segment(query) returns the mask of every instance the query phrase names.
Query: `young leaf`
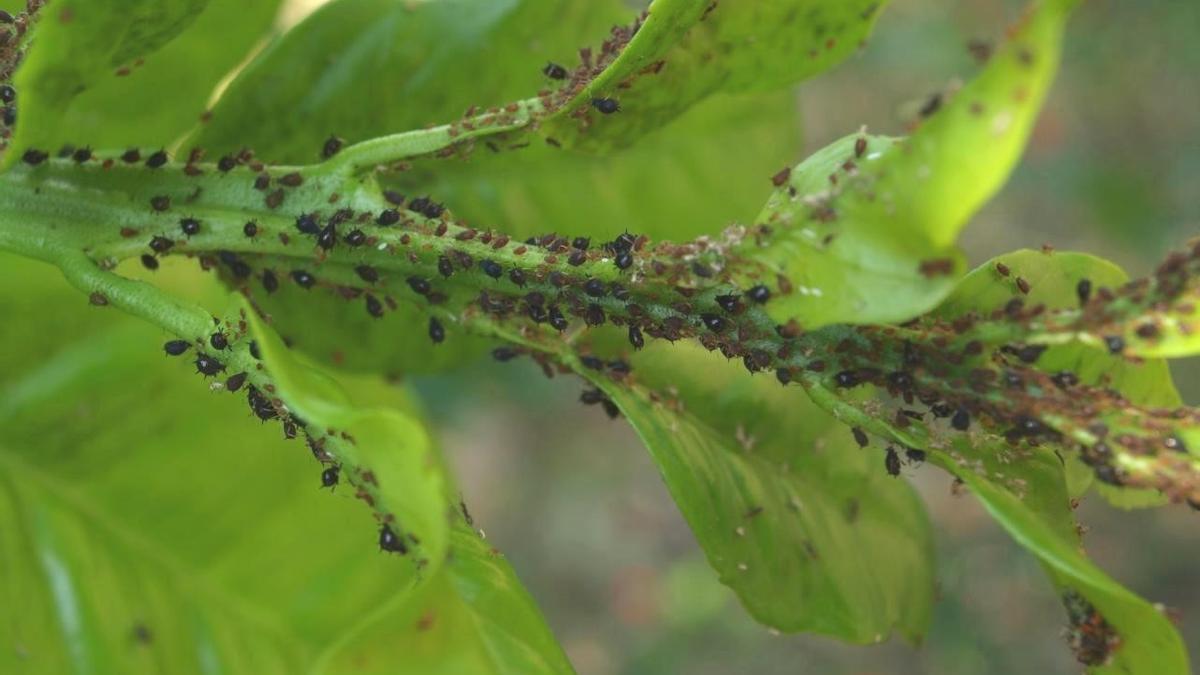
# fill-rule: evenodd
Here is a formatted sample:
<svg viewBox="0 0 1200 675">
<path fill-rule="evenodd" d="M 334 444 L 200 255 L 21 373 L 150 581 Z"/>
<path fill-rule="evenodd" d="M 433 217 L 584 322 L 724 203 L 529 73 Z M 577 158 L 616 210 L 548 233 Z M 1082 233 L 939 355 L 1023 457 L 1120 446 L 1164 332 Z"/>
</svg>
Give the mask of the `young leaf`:
<svg viewBox="0 0 1200 675">
<path fill-rule="evenodd" d="M 653 456 L 671 493 L 713 567 L 758 621 L 782 630 L 816 632 L 859 643 L 879 642 L 894 629 L 916 642 L 928 627 L 932 597 L 932 542 L 924 510 L 910 487 L 885 474 L 878 452 L 865 452 L 852 445 L 850 434 L 814 409 L 794 410 L 804 403 L 793 396 L 780 396 L 777 382 L 748 382 L 743 374 L 713 367 L 710 359 L 682 358 L 649 347 L 633 364 L 640 380 L 658 380 L 678 388 L 678 395 L 636 384 L 620 382 L 582 367 L 579 372 L 593 381 L 626 416 Z M 714 376 L 708 379 L 691 378 L 686 374 L 697 371 Z"/>
<path fill-rule="evenodd" d="M 833 323 L 878 323 L 902 321 L 929 310 L 950 290 L 963 262 L 952 243 L 971 215 L 998 190 L 1018 159 L 1057 65 L 1063 27 L 1073 0 L 1052 0 L 1038 4 L 980 73 L 898 147 L 876 159 L 878 139 L 869 139 L 860 153 L 854 138 L 843 139 L 794 171 L 801 186 L 778 193 L 758 220 L 760 227 L 741 249 L 742 254 L 763 263 L 762 281 L 795 289 L 781 294 L 768 310 L 779 320 L 797 319 L 807 329 Z M 849 161 L 842 173 L 830 168 Z"/>
<path fill-rule="evenodd" d="M 34 43 L 13 82 L 19 96 L 18 109 L 20 118 L 8 157 L 9 163 L 27 148 L 55 150 L 62 137 L 66 113 L 74 100 L 89 89 L 119 77 L 126 69 L 132 74 L 141 60 L 162 48 L 193 23 L 204 10 L 210 0 L 57 0 L 42 10 L 34 35 Z M 90 142 L 90 139 L 70 139 L 74 142 Z"/>
</svg>

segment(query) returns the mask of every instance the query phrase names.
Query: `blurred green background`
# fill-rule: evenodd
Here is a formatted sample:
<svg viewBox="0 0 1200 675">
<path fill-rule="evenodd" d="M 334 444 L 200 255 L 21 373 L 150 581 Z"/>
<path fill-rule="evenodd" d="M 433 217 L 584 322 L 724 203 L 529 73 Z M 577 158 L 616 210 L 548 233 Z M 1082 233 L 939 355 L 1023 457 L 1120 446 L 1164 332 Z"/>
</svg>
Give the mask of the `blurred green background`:
<svg viewBox="0 0 1200 675">
<path fill-rule="evenodd" d="M 939 598 L 930 637 L 917 649 L 894 640 L 875 647 L 855 647 L 822 638 L 776 635 L 753 623 L 714 579 L 643 449 L 629 429 L 575 402 L 581 386 L 572 380 L 545 381 L 531 365 L 481 368 L 476 371 L 421 381 L 478 523 L 511 559 L 580 672 L 586 675 L 658 673 L 724 674 L 833 673 L 1080 673 L 1061 636 L 1065 615 L 1034 560 L 1012 543 L 970 496 L 952 496 L 950 476 L 930 467 L 904 471 L 925 497 L 938 537 Z M 1200 183 L 1200 47 L 1200 3 L 1159 0 L 1135 3 L 1091 0 L 1073 18 L 1060 74 L 1025 159 L 1004 191 L 969 226 L 961 243 L 974 264 L 1007 250 L 1044 245 L 1108 256 L 1134 275 L 1146 274 L 1167 249 L 1198 233 L 1200 208 L 1195 189 Z M 994 1 L 896 0 L 885 10 L 871 42 L 851 60 L 799 88 L 804 142 L 792 152 L 796 160 L 865 124 L 874 133 L 903 134 L 928 96 L 974 71 L 968 41 L 991 40 L 1020 15 L 1022 3 Z M 1181 612 L 1181 630 L 1193 656 L 1200 653 L 1200 579 L 1193 561 L 1200 557 L 1199 515 L 1182 506 L 1123 513 L 1090 494 L 1079 509 L 1087 550 L 1101 566 L 1140 595 Z M 1188 404 L 1200 402 L 1199 368 L 1186 360 L 1176 370 L 1176 382 Z"/>
<path fill-rule="evenodd" d="M 576 402 L 582 385 L 575 379 L 545 380 L 532 364 L 478 364 L 452 375 L 415 378 L 442 442 L 457 469 L 471 514 L 495 546 L 506 552 L 582 675 L 681 673 L 693 674 L 1056 673 L 1080 671 L 1061 638 L 1066 616 L 1034 560 L 1009 540 L 969 495 L 953 496 L 950 477 L 929 466 L 904 470 L 925 498 L 938 535 L 939 597 L 930 636 L 918 649 L 896 642 L 860 648 L 821 638 L 777 635 L 752 622 L 711 573 L 640 443 L 626 426 Z M 1000 252 L 1045 244 L 1108 256 L 1136 276 L 1148 272 L 1165 251 L 1197 232 L 1200 210 L 1193 187 L 1200 183 L 1200 44 L 1200 2 L 1089 0 L 1071 22 L 1062 70 L 1023 164 L 1005 189 L 967 229 L 962 245 L 976 264 Z M 854 58 L 796 91 L 800 107 L 793 147 L 773 146 L 775 169 L 865 125 L 874 133 L 904 134 L 926 98 L 975 69 L 965 44 L 994 38 L 1019 15 L 1021 3 L 1007 0 L 892 0 L 869 44 Z M 1077 513 L 1090 530 L 1084 539 L 1089 553 L 1114 577 L 1145 597 L 1181 612 L 1183 634 L 1194 656 L 1200 653 L 1200 589 L 1192 561 L 1200 556 L 1199 515 L 1179 506 L 1135 513 L 1117 511 L 1090 495 Z M 1177 384 L 1189 404 L 1200 402 L 1197 364 L 1183 361 L 1176 370 Z M 293 24 L 321 4 L 318 0 L 292 0 L 281 21 Z M 62 309 L 64 316 L 80 312 L 83 302 Z M 762 199 L 771 186 L 762 167 Z M 204 279 L 190 264 L 182 274 Z"/>
</svg>

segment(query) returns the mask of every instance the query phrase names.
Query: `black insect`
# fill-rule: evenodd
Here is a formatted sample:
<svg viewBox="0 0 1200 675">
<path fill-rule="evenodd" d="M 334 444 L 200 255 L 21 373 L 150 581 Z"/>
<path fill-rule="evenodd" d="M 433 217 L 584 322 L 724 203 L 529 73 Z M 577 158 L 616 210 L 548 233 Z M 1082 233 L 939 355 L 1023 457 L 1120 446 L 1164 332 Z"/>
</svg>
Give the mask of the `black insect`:
<svg viewBox="0 0 1200 675">
<path fill-rule="evenodd" d="M 604 366 L 603 360 L 595 356 L 589 355 L 580 355 L 580 361 L 583 366 L 593 370 L 597 370 L 598 371 L 603 370 Z"/>
<path fill-rule="evenodd" d="M 345 238 L 345 241 L 349 246 L 356 247 L 363 245 L 366 241 L 366 235 L 361 230 L 355 229 L 348 233 Z"/>
<path fill-rule="evenodd" d="M 231 392 L 237 392 L 243 385 L 247 377 L 247 372 L 240 372 L 228 378 L 225 384 L 226 388 Z"/>
<path fill-rule="evenodd" d="M 598 389 L 587 389 L 582 392 L 580 396 L 580 401 L 586 405 L 597 405 L 608 398 Z"/>
<path fill-rule="evenodd" d="M 166 164 L 168 160 L 168 156 L 165 150 L 160 149 L 150 155 L 147 159 L 145 164 L 148 168 L 155 169 L 160 168 Z"/>
<path fill-rule="evenodd" d="M 585 251 L 590 247 L 590 239 L 586 237 L 576 237 L 572 242 L 572 247 L 578 250 Z"/>
<path fill-rule="evenodd" d="M 767 302 L 771 296 L 770 290 L 764 285 L 759 284 L 751 288 L 747 292 L 747 296 L 753 301 L 760 304 Z"/>
<path fill-rule="evenodd" d="M 201 228 L 200 221 L 190 217 L 181 219 L 179 222 L 181 230 L 188 237 L 198 234 Z"/>
<path fill-rule="evenodd" d="M 437 264 L 439 273 L 448 278 L 453 274 L 453 266 L 450 260 L 445 256 L 440 256 Z"/>
<path fill-rule="evenodd" d="M 719 295 L 714 298 L 717 304 L 725 311 L 729 313 L 735 313 L 740 307 L 739 295 Z"/>
<path fill-rule="evenodd" d="M 380 550 L 392 553 L 407 554 L 409 549 L 401 537 L 396 534 L 387 523 L 382 525 L 379 533 L 378 540 Z"/>
<path fill-rule="evenodd" d="M 836 385 L 840 387 L 847 388 L 854 387 L 860 384 L 861 380 L 858 373 L 852 370 L 846 370 L 838 372 L 834 377 Z"/>
<path fill-rule="evenodd" d="M 886 450 L 885 463 L 885 467 L 888 474 L 893 477 L 899 476 L 901 468 L 900 459 L 894 448 L 889 446 Z"/>
<path fill-rule="evenodd" d="M 617 405 L 611 400 L 606 398 L 600 402 L 602 407 L 609 419 L 617 419 L 620 415 L 620 411 Z"/>
<path fill-rule="evenodd" d="M 864 448 L 869 444 L 869 439 L 866 433 L 860 427 L 853 427 L 851 430 L 855 441 L 860 448 Z"/>
<path fill-rule="evenodd" d="M 3 108 L 2 120 L 4 125 L 11 127 L 15 126 L 17 118 L 16 108 L 10 105 Z"/>
<path fill-rule="evenodd" d="M 1087 304 L 1091 295 L 1092 285 L 1089 279 L 1082 279 L 1077 283 L 1076 290 L 1077 296 L 1081 305 Z"/>
<path fill-rule="evenodd" d="M 970 415 L 965 409 L 958 409 L 951 418 L 951 426 L 955 429 L 961 431 L 967 431 L 970 424 Z"/>
<path fill-rule="evenodd" d="M 592 303 L 587 306 L 584 315 L 585 323 L 589 326 L 598 326 L 603 324 L 606 320 L 606 316 L 603 310 L 598 304 Z"/>
<path fill-rule="evenodd" d="M 158 195 L 151 198 L 150 203 L 153 210 L 158 212 L 167 211 L 170 207 L 170 197 L 163 195 Z"/>
<path fill-rule="evenodd" d="M 636 325 L 631 324 L 628 329 L 628 340 L 635 350 L 639 350 L 643 348 L 644 344 L 644 338 L 640 328 Z"/>
<path fill-rule="evenodd" d="M 603 114 L 612 114 L 618 112 L 620 109 L 619 101 L 611 98 L 593 98 L 591 102 L 593 107 Z"/>
<path fill-rule="evenodd" d="M 270 269 L 263 271 L 261 280 L 264 288 L 268 293 L 273 293 L 279 288 L 279 282 L 276 276 Z"/>
<path fill-rule="evenodd" d="M 603 297 L 606 293 L 606 289 L 604 284 L 601 280 L 593 278 L 586 281 L 584 285 L 584 292 L 588 295 L 594 297 Z"/>
<path fill-rule="evenodd" d="M 158 259 L 152 255 L 148 254 L 141 254 L 141 262 L 145 268 L 152 271 L 158 269 L 159 263 Z"/>
<path fill-rule="evenodd" d="M 231 155 L 224 155 L 218 161 L 217 166 L 219 171 L 226 173 L 237 167 L 237 159 Z"/>
<path fill-rule="evenodd" d="M 519 269 L 515 268 L 509 271 L 509 279 L 516 285 L 520 287 L 524 287 L 527 281 L 524 272 Z"/>
<path fill-rule="evenodd" d="M 140 151 L 135 148 L 129 148 L 121 155 L 121 159 L 124 163 L 131 164 L 136 163 L 140 161 L 141 157 Z"/>
<path fill-rule="evenodd" d="M 511 360 L 519 355 L 518 351 L 510 347 L 499 347 L 492 350 L 492 357 L 499 362 L 506 362 Z"/>
<path fill-rule="evenodd" d="M 90 147 L 84 147 L 75 150 L 72 154 L 72 159 L 77 163 L 81 164 L 90 160 L 94 154 Z"/>
<path fill-rule="evenodd" d="M 550 79 L 561 80 L 568 78 L 568 72 L 566 68 L 558 64 L 549 61 L 546 66 L 542 69 L 543 74 Z"/>
<path fill-rule="evenodd" d="M 1079 380 L 1078 376 L 1074 373 L 1070 371 L 1065 370 L 1054 374 L 1051 378 L 1059 388 L 1065 389 L 1078 384 Z"/>
<path fill-rule="evenodd" d="M 249 344 L 249 351 L 252 357 L 257 360 L 261 360 L 261 354 L 259 346 L 256 340 L 251 340 Z"/>
<path fill-rule="evenodd" d="M 435 344 L 439 344 L 444 341 L 445 337 L 444 327 L 437 318 L 431 317 L 429 321 L 428 334 L 431 340 Z"/>
<path fill-rule="evenodd" d="M 306 271 L 302 270 L 295 270 L 290 273 L 292 278 L 299 286 L 305 289 L 309 289 L 314 285 L 316 281 L 315 277 Z"/>
<path fill-rule="evenodd" d="M 375 318 L 381 318 L 384 314 L 384 307 L 380 300 L 370 293 L 365 296 L 365 303 L 368 314 Z"/>
<path fill-rule="evenodd" d="M 16 90 L 10 85 L 4 84 L 0 86 L 0 101 L 6 104 L 12 103 L 16 98 Z"/>
<path fill-rule="evenodd" d="M 621 251 L 615 256 L 614 263 L 619 269 L 624 270 L 629 268 L 633 262 L 633 256 L 627 251 Z"/>
<path fill-rule="evenodd" d="M 35 149 L 27 149 L 22 156 L 22 161 L 28 165 L 35 166 L 45 161 L 48 157 L 48 153 Z"/>
<path fill-rule="evenodd" d="M 224 333 L 218 331 L 212 334 L 209 341 L 211 346 L 215 349 L 220 350 L 225 350 L 228 346 L 228 340 Z"/>
<path fill-rule="evenodd" d="M 371 283 L 376 283 L 379 279 L 378 272 L 371 266 L 363 263 L 355 268 L 356 273 L 364 282 Z"/>
<path fill-rule="evenodd" d="M 429 281 L 421 277 L 415 276 L 410 276 L 407 280 L 408 284 L 413 291 L 419 295 L 424 296 L 428 296 L 432 289 Z"/>
<path fill-rule="evenodd" d="M 574 250 L 569 255 L 567 261 L 569 265 L 577 267 L 583 264 L 587 261 L 587 255 L 585 251 L 579 250 Z"/>
<path fill-rule="evenodd" d="M 700 317 L 705 326 L 711 331 L 716 332 L 720 332 L 724 330 L 726 326 L 726 322 L 725 319 L 715 314 L 707 313 L 702 313 Z"/>
<path fill-rule="evenodd" d="M 247 399 L 252 411 L 260 420 L 265 421 L 278 417 L 278 412 L 268 399 L 254 386 L 250 386 L 248 389 Z"/>
<path fill-rule="evenodd" d="M 786 385 L 790 383 L 792 379 L 792 375 L 791 370 L 785 367 L 777 368 L 775 372 L 777 380 L 782 384 Z"/>
<path fill-rule="evenodd" d="M 332 135 L 323 143 L 321 156 L 325 159 L 329 159 L 338 153 L 344 147 L 344 143 L 343 139 Z"/>
<path fill-rule="evenodd" d="M 270 175 L 264 172 L 257 175 L 253 185 L 254 189 L 261 191 L 267 190 L 270 185 L 271 179 Z"/>
<path fill-rule="evenodd" d="M 396 209 L 386 209 L 381 211 L 376 219 L 376 223 L 381 226 L 389 226 L 398 223 L 400 219 L 400 212 Z"/>
<path fill-rule="evenodd" d="M 925 451 L 913 448 L 908 448 L 906 451 L 906 457 L 910 462 L 919 464 L 924 462 L 927 456 Z"/>
<path fill-rule="evenodd" d="M 1124 350 L 1125 342 L 1122 337 L 1113 335 L 1115 336 L 1104 336 L 1104 342 L 1108 350 L 1112 354 L 1119 354 Z"/>
<path fill-rule="evenodd" d="M 503 273 L 502 267 L 497 263 L 489 259 L 480 260 L 480 267 L 484 272 L 486 274 L 494 279 L 499 279 Z"/>
<path fill-rule="evenodd" d="M 1017 351 L 1017 355 L 1020 360 L 1025 363 L 1032 364 L 1038 360 L 1047 347 L 1044 345 L 1026 345 L 1021 347 Z"/>
<path fill-rule="evenodd" d="M 316 215 L 311 213 L 304 213 L 297 217 L 295 221 L 295 226 L 298 231 L 304 234 L 314 235 L 320 233 L 320 226 Z"/>
<path fill-rule="evenodd" d="M 317 245 L 324 250 L 330 250 L 335 247 L 338 237 L 335 223 L 331 222 L 324 228 L 323 228 L 317 238 Z"/>
<path fill-rule="evenodd" d="M 556 306 L 550 306 L 548 314 L 548 320 L 551 326 L 560 332 L 566 330 L 569 326 L 569 322 Z"/>
<path fill-rule="evenodd" d="M 149 247 L 157 253 L 164 253 L 170 250 L 174 246 L 174 241 L 168 238 L 161 236 L 154 236 L 149 243 Z"/>
<path fill-rule="evenodd" d="M 191 344 L 190 342 L 183 340 L 172 340 L 165 343 L 163 348 L 166 354 L 172 356 L 177 356 L 182 354 L 190 348 Z"/>
<path fill-rule="evenodd" d="M 254 221 L 249 221 L 244 224 L 243 228 L 243 232 L 246 237 L 251 238 L 255 237 L 258 232 L 258 224 Z"/>
<path fill-rule="evenodd" d="M 333 489 L 339 482 L 339 478 L 340 468 L 335 465 L 324 469 L 321 474 L 321 479 L 322 487 Z"/>
<path fill-rule="evenodd" d="M 217 359 L 205 353 L 199 353 L 194 361 L 198 372 L 206 376 L 212 376 L 224 370 L 225 366 Z"/>
</svg>

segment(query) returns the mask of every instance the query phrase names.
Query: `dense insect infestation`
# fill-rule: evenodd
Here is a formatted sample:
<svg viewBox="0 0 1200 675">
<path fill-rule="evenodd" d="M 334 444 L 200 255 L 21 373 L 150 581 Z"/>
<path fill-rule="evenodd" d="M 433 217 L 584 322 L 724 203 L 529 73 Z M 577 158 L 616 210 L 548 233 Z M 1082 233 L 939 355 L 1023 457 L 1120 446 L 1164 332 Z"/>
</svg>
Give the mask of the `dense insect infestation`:
<svg viewBox="0 0 1200 675">
<path fill-rule="evenodd" d="M 0 402 L 0 419 L 60 415 L 36 429 L 49 457 L 75 456 L 74 445 L 109 451 L 101 428 L 52 445 L 74 423 L 137 428 L 145 446 L 73 465 L 151 466 L 172 432 L 224 448 L 223 414 L 297 451 L 286 455 L 252 447 L 222 460 L 224 483 L 177 491 L 210 507 L 171 505 L 153 482 L 154 508 L 138 501 L 110 518 L 188 517 L 246 493 L 236 537 L 220 517 L 186 521 L 197 539 L 158 557 L 165 572 L 120 561 L 154 539 L 97 541 L 97 582 L 134 589 L 121 570 L 139 569 L 156 593 L 175 594 L 184 560 L 210 560 L 223 541 L 250 541 L 278 575 L 238 583 L 248 597 L 290 584 L 294 594 L 248 612 L 215 613 L 189 594 L 156 603 L 125 597 L 110 610 L 145 651 L 181 644 L 228 672 L 295 672 L 364 661 L 383 635 L 427 673 L 454 663 L 473 672 L 563 673 L 572 668 L 508 562 L 481 533 L 415 399 L 426 375 L 490 360 L 503 376 L 571 379 L 572 414 L 630 426 L 647 448 L 714 574 L 771 631 L 812 631 L 856 643 L 925 636 L 935 599 L 929 524 L 908 479 L 942 471 L 1044 565 L 1066 613 L 1059 619 L 1074 659 L 1097 672 L 1186 673 L 1188 656 L 1167 615 L 1110 580 L 1087 559 L 1073 509 L 1091 486 L 1106 500 L 1200 508 L 1200 413 L 1176 394 L 1165 360 L 1200 353 L 1200 242 L 1183 242 L 1147 275 L 1131 280 L 1102 259 L 1046 247 L 998 256 L 969 271 L 955 238 L 1015 168 L 1054 75 L 1076 0 L 1036 0 L 996 44 L 973 41 L 966 49 L 979 71 L 949 89 L 916 99 L 907 138 L 873 135 L 858 127 L 791 167 L 741 155 L 776 150 L 685 127 L 724 104 L 748 128 L 773 110 L 766 91 L 818 75 L 865 45 L 885 2 L 658 2 L 612 27 L 624 4 L 522 0 L 500 9 L 478 0 L 411 4 L 335 0 L 269 39 L 279 4 L 189 0 L 127 8 L 109 0 L 28 0 L 20 12 L 0 10 L 0 250 L 53 265 L 80 295 L 71 311 L 110 322 L 127 313 L 158 332 L 83 329 L 97 355 L 45 338 L 55 360 Z M 35 477 L 9 516 L 52 581 L 59 613 L 82 578 L 59 549 L 97 534 L 93 523 L 71 527 L 20 500 L 70 504 L 129 492 L 133 479 L 48 499 L 60 479 L 0 450 L 0 465 Z M 666 180 L 638 175 L 634 162 L 683 155 L 663 149 L 683 128 L 697 148 L 712 142 L 720 161 L 698 162 L 677 199 Z M 101 631 L 78 644 L 69 630 L 60 640 L 81 671 L 143 672 Z M 294 627 L 337 638 L 320 658 L 274 643 Z M 120 377 L 100 378 L 88 405 L 49 407 L 104 364 Z M 158 420 L 146 409 L 197 388 L 212 399 Z M 63 624 L 99 631 L 90 594 Z M 750 201 L 726 164 L 758 166 Z M 251 648 L 203 626 L 245 622 Z M 183 452 L 162 480 L 204 474 Z M 36 660 L 55 650 L 23 636 L 9 641 Z M 492 77 L 481 60 L 523 64 L 508 77 Z M 595 23 L 606 28 L 582 38 L 555 29 Z M 752 112 L 721 96 L 755 98 Z M 25 559 L 0 568 L 33 575 Z M 282 531 L 277 548 L 259 520 Z M 177 80 L 186 62 L 198 84 Z M 160 101 L 169 81 L 179 101 Z"/>
</svg>

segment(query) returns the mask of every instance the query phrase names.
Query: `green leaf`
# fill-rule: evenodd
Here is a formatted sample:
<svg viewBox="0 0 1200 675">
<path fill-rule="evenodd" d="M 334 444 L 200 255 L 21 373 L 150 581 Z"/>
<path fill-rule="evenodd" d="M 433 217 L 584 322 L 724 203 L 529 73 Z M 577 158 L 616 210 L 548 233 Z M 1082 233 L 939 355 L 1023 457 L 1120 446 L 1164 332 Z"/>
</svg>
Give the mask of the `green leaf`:
<svg viewBox="0 0 1200 675">
<path fill-rule="evenodd" d="M 596 149 L 630 144 L 643 134 L 670 121 L 706 97 L 721 92 L 764 91 L 795 83 L 827 70 L 851 54 L 865 42 L 884 3 L 874 0 L 775 0 L 768 2 L 715 2 L 708 0 L 656 0 L 620 54 L 620 36 L 595 51 L 598 62 L 617 57 L 588 83 L 576 93 L 567 86 L 573 97 L 542 127 L 542 134 L 572 145 Z M 619 99 L 620 113 L 605 115 L 592 108 L 593 98 Z"/>
<path fill-rule="evenodd" d="M 795 191 L 783 187 L 756 222 L 763 226 L 739 250 L 763 264 L 760 280 L 782 289 L 768 309 L 777 320 L 795 319 L 808 329 L 834 323 L 881 323 L 902 321 L 929 310 L 950 291 L 963 263 L 953 243 L 968 219 L 999 189 L 1019 158 L 1057 65 L 1063 28 L 1072 0 L 1040 2 L 980 73 L 898 147 L 874 160 L 874 154 L 890 144 L 871 137 L 863 153 L 856 152 L 854 137 L 842 139 L 795 169 Z"/>
<path fill-rule="evenodd" d="M 540 71 L 547 60 L 569 54 L 579 43 L 601 37 L 611 23 L 625 16 L 618 1 L 548 2 L 541 0 L 442 0 L 438 2 L 406 3 L 393 0 L 338 0 L 325 5 L 265 50 L 234 80 L 213 111 L 211 119 L 189 142 L 214 152 L 230 152 L 244 146 L 253 147 L 260 156 L 278 162 L 309 162 L 318 158 L 324 140 L 332 133 L 351 142 L 456 119 L 471 105 L 492 106 L 533 94 L 549 82 Z"/>
<path fill-rule="evenodd" d="M 129 91 L 123 83 L 113 84 L 122 69 L 137 70 L 139 61 L 158 51 L 191 25 L 205 10 L 209 0 L 57 0 L 42 11 L 34 35 L 34 43 L 13 82 L 19 96 L 18 107 L 19 120 L 9 158 L 18 157 L 24 148 L 54 149 L 65 140 L 76 143 L 98 143 L 104 139 L 102 130 L 98 139 L 74 137 L 64 140 L 64 135 L 104 129 L 109 119 L 88 120 L 83 130 L 64 126 L 68 119 L 67 113 L 76 99 L 92 88 L 99 88 L 96 104 L 111 94 L 106 91 Z M 223 71 L 207 82 L 199 78 L 207 69 L 201 69 L 194 84 L 186 82 L 192 77 L 169 79 L 171 92 L 182 87 L 182 93 L 196 88 L 202 101 Z M 163 101 L 163 90 L 153 91 L 155 111 Z M 146 113 L 145 98 L 139 98 L 134 109 Z M 155 127 L 166 124 L 166 120 L 150 123 Z"/>
<path fill-rule="evenodd" d="M 1028 305 L 1044 304 L 1049 309 L 1070 308 L 1078 303 L 1076 288 L 1080 280 L 1087 279 L 1097 286 L 1119 287 L 1128 281 L 1127 275 L 1113 263 L 1082 253 L 1021 250 L 993 258 L 966 275 L 932 315 L 942 319 L 951 320 L 972 313 L 985 317 L 1016 297 L 1022 297 Z M 1050 345 L 1036 362 L 1036 367 L 1050 373 L 1069 371 L 1076 374 L 1083 383 L 1115 389 L 1136 405 L 1176 408 L 1183 404 L 1172 380 L 1168 365 L 1164 360 L 1151 358 L 1136 363 L 1080 343 Z M 1097 490 L 1114 505 L 1129 508 L 1163 505 L 1167 498 L 1156 491 L 1121 489 L 1097 483 Z M 1077 496 L 1085 491 L 1094 474 L 1079 461 L 1076 453 L 1070 453 L 1068 476 L 1072 478 L 1071 494 Z M 1030 289 L 1028 295 L 1021 294 L 1017 286 L 1018 277 L 1027 282 Z M 998 272 L 999 265 L 1008 270 L 1007 276 Z"/>
<path fill-rule="evenodd" d="M 880 452 L 858 450 L 847 430 L 765 377 L 751 381 L 731 366 L 722 368 L 710 358 L 679 357 L 680 346 L 666 350 L 649 346 L 633 363 L 640 382 L 652 382 L 660 387 L 618 382 L 581 368 L 620 408 L 652 454 L 672 495 L 722 582 L 732 588 L 756 620 L 785 631 L 812 631 L 859 643 L 881 642 L 894 629 L 916 642 L 927 628 L 931 612 L 933 564 L 931 534 L 922 505 L 908 485 L 885 474 Z"/>
<path fill-rule="evenodd" d="M 345 482 L 331 494 L 319 488 L 320 467 L 300 441 L 284 441 L 277 426 L 261 424 L 246 408 L 244 396 L 208 390 L 192 371 L 190 361 L 162 356 L 160 346 L 167 336 L 107 308 L 93 308 L 48 267 L 3 255 L 0 309 L 6 314 L 27 301 L 70 308 L 56 315 L 60 322 L 34 340 L 24 331 L 5 332 L 0 353 L 7 360 L 0 383 L 0 468 L 0 565 L 5 571 L 0 604 L 21 609 L 14 621 L 0 622 L 0 672 L 199 673 L 337 672 L 350 645 L 384 672 L 562 673 L 571 671 L 532 602 L 500 555 L 459 523 L 449 533 L 450 558 L 436 573 L 431 565 L 415 576 L 410 561 L 376 551 L 377 526 Z M 375 385 L 372 395 L 411 415 L 412 404 L 394 388 Z M 423 632 L 417 621 L 427 603 L 435 610 L 434 625 L 456 626 L 451 638 L 443 631 Z M 417 424 L 405 439 L 408 452 L 431 441 Z M 334 397 L 306 391 L 296 398 L 318 410 Z M 284 367 L 298 381 L 313 378 L 290 363 Z M 419 656 L 394 647 L 407 642 L 423 649 Z"/>
</svg>

